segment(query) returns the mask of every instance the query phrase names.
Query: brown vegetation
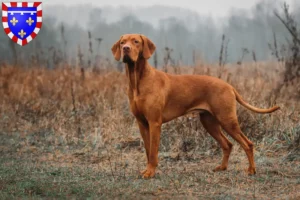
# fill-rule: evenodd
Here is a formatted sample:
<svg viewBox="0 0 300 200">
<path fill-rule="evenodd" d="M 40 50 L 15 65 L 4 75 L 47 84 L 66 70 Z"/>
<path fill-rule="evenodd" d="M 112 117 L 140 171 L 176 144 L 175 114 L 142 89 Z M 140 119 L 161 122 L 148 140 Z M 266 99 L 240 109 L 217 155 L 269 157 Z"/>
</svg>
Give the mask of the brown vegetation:
<svg viewBox="0 0 300 200">
<path fill-rule="evenodd" d="M 242 165 L 245 156 L 239 145 L 235 144 L 228 172 L 212 173 L 215 164 L 221 157 L 220 147 L 202 128 L 197 116 L 185 116 L 163 125 L 160 149 L 160 172 L 155 179 L 149 181 L 140 179 L 137 175 L 144 166 L 140 166 L 146 159 L 138 128 L 129 109 L 124 74 L 113 70 L 101 74 L 86 70 L 82 71 L 78 68 L 69 68 L 49 70 L 38 68 L 25 69 L 21 68 L 5 67 L 0 68 L 0 132 L 1 136 L 0 147 L 0 195 L 5 198 L 31 196 L 43 197 L 47 196 L 58 197 L 74 196 L 78 197 L 129 198 L 139 197 L 178 198 L 188 197 L 193 198 L 251 198 L 268 199 L 272 197 L 279 198 L 299 198 L 299 178 L 300 104 L 293 94 L 293 85 L 273 95 L 284 69 L 283 63 L 260 63 L 256 62 L 234 66 L 225 65 L 222 70 L 223 74 L 219 74 L 220 66 L 206 66 L 202 64 L 194 68 L 180 67 L 180 73 L 208 74 L 218 76 L 232 84 L 250 104 L 264 108 L 276 103 L 282 109 L 274 114 L 259 115 L 239 106 L 238 111 L 239 120 L 243 131 L 255 144 L 255 157 L 257 164 L 257 176 L 248 177 Z M 169 67 L 168 72 L 173 73 L 174 67 Z"/>
</svg>

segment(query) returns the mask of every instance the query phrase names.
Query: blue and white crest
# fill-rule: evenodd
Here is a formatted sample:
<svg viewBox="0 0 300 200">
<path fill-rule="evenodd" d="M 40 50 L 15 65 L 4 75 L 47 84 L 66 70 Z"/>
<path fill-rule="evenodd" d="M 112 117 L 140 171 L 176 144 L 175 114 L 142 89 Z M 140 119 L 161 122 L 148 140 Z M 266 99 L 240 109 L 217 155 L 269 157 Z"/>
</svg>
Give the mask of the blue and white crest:
<svg viewBox="0 0 300 200">
<path fill-rule="evenodd" d="M 26 45 L 36 37 L 40 30 L 42 26 L 42 2 L 9 2 L 7 3 L 2 3 L 2 21 L 5 33 L 16 43 L 22 46 Z"/>
</svg>

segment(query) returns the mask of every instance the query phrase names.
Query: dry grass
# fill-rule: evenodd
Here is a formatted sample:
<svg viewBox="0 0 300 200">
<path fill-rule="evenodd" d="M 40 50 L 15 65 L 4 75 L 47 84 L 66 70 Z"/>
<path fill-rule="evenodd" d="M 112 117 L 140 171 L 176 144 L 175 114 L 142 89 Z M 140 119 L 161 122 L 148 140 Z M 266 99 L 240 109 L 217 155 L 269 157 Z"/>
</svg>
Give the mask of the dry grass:
<svg viewBox="0 0 300 200">
<path fill-rule="evenodd" d="M 219 163 L 222 155 L 218 145 L 203 129 L 197 116 L 185 116 L 164 125 L 161 139 L 159 173 L 154 179 L 144 180 L 138 177 L 138 171 L 145 167 L 145 155 L 138 128 L 128 106 L 126 91 L 126 80 L 124 74 L 112 70 L 102 75 L 86 71 L 83 77 L 79 69 L 70 68 L 51 70 L 35 68 L 27 69 L 4 67 L 0 68 L 0 135 L 0 199 L 32 197 L 68 198 L 72 197 L 83 198 L 105 198 L 142 199 L 146 198 L 177 199 L 187 198 L 192 199 L 247 199 L 251 198 L 268 199 L 296 199 L 300 197 L 299 151 L 300 129 L 300 109 L 299 100 L 288 98 L 293 88 L 288 88 L 277 94 L 272 93 L 279 81 L 283 66 L 277 63 L 250 63 L 239 66 L 226 66 L 221 78 L 235 86 L 245 99 L 253 105 L 260 107 L 268 107 L 276 102 L 282 109 L 272 114 L 258 115 L 238 105 L 238 114 L 242 129 L 247 136 L 256 143 L 255 156 L 258 174 L 250 178 L 244 173 L 248 163 L 245 154 L 236 142 L 230 161 L 228 171 L 220 173 L 213 173 L 212 169 Z M 200 65 L 196 68 L 180 67 L 180 73 L 209 74 L 215 76 L 219 75 L 219 67 Z M 171 74 L 173 69 L 169 69 Z"/>
</svg>

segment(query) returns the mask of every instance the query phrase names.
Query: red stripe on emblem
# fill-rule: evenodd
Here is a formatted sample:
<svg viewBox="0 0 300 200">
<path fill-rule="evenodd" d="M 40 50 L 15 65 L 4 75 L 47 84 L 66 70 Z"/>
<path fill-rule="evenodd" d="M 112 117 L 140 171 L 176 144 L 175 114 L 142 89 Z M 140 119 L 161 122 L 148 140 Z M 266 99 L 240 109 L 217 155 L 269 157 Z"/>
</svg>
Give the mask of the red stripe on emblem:
<svg viewBox="0 0 300 200">
<path fill-rule="evenodd" d="M 17 2 L 10 2 L 12 8 L 13 7 L 17 7 Z"/>
<path fill-rule="evenodd" d="M 11 32 L 9 28 L 5 28 L 4 30 L 7 35 Z"/>
<path fill-rule="evenodd" d="M 22 2 L 22 7 L 28 7 L 28 2 Z"/>
<path fill-rule="evenodd" d="M 38 11 L 37 12 L 37 17 L 41 17 L 42 15 L 42 10 Z"/>
<path fill-rule="evenodd" d="M 16 44 L 18 40 L 17 36 L 14 35 L 12 39 Z"/>
<path fill-rule="evenodd" d="M 27 39 L 23 39 L 25 40 L 22 40 L 22 46 L 26 45 L 27 43 Z"/>
<path fill-rule="evenodd" d="M 34 6 L 33 4 L 34 7 L 38 7 L 41 3 L 42 2 L 34 2 Z"/>
<path fill-rule="evenodd" d="M 37 22 L 36 24 L 36 28 L 41 28 L 42 24 L 42 22 Z"/>
<path fill-rule="evenodd" d="M 35 38 L 37 34 L 34 32 L 33 33 L 32 31 L 31 36 L 33 40 Z"/>
<path fill-rule="evenodd" d="M 8 22 L 8 18 L 6 17 L 2 17 L 2 22 Z"/>
<path fill-rule="evenodd" d="M 2 4 L 2 9 L 3 11 L 7 11 L 8 10 L 7 6 L 3 3 Z"/>
</svg>

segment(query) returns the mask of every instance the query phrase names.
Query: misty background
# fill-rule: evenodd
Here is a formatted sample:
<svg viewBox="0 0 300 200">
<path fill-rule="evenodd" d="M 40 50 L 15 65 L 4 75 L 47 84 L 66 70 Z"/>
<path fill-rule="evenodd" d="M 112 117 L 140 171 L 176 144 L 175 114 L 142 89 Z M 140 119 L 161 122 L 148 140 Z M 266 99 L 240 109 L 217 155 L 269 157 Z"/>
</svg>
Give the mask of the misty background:
<svg viewBox="0 0 300 200">
<path fill-rule="evenodd" d="M 108 63 L 117 64 L 111 53 L 111 47 L 124 33 L 140 33 L 146 35 L 156 44 L 158 65 L 163 66 L 166 47 L 172 48 L 171 56 L 175 63 L 185 65 L 194 65 L 194 56 L 203 63 L 218 63 L 223 33 L 225 37 L 225 43 L 227 47 L 227 63 L 236 63 L 243 58 L 243 62 L 253 61 L 253 51 L 257 61 L 263 61 L 275 59 L 272 55 L 268 44 L 273 43 L 274 33 L 279 47 L 287 42 L 291 37 L 284 26 L 274 14 L 274 10 L 282 13 L 283 1 L 275 0 L 262 0 L 247 8 L 231 8 L 228 13 L 217 16 L 209 13 L 199 13 L 197 9 L 187 8 L 163 5 L 155 5 L 133 6 L 128 5 L 112 6 L 101 6 L 101 4 L 79 4 L 75 1 L 71 4 L 54 1 L 50 4 L 43 2 L 43 23 L 42 28 L 37 37 L 27 45 L 23 47 L 13 43 L 4 32 L 0 32 L 0 62 L 11 64 L 18 61 L 29 67 L 33 63 L 43 63 L 50 68 L 62 60 L 66 60 L 69 64 L 78 64 L 79 56 L 83 66 L 87 65 L 89 59 L 103 64 Z M 300 2 L 295 0 L 292 4 L 288 1 L 292 13 L 296 21 L 300 22 Z M 222 11 L 222 5 L 215 9 L 219 12 Z M 150 61 L 153 65 L 153 56 Z"/>
</svg>

